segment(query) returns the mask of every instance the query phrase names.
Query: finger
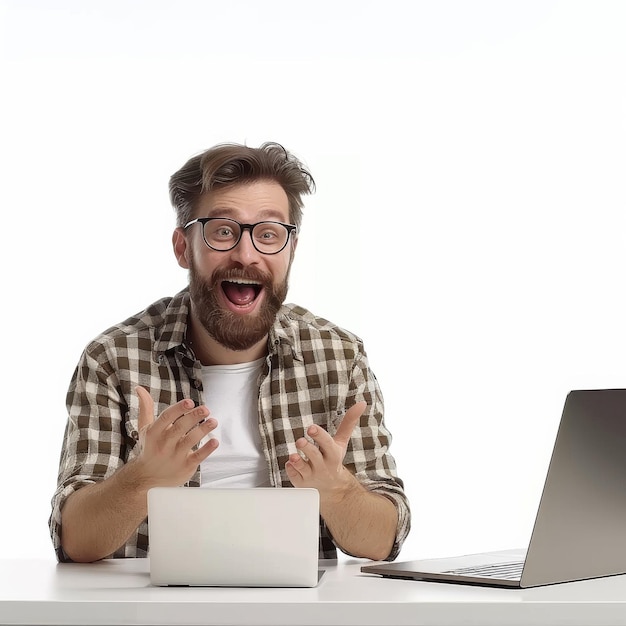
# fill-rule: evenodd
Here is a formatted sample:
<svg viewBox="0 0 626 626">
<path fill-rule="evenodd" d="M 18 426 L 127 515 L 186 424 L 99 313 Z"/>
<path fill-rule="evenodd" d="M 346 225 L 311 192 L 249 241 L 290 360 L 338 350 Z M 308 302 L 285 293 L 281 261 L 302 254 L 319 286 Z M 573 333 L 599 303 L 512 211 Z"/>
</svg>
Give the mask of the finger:
<svg viewBox="0 0 626 626">
<path fill-rule="evenodd" d="M 169 435 L 181 438 L 185 437 L 189 432 L 200 425 L 205 423 L 209 415 L 209 411 L 206 406 L 202 405 L 190 411 L 185 413 L 177 418 L 168 426 L 166 430 Z M 174 413 L 173 411 L 166 416 L 164 411 L 158 421 L 161 422 L 163 417 L 163 425 L 169 420 Z M 215 422 L 213 428 L 218 424 Z"/>
<path fill-rule="evenodd" d="M 308 463 L 303 460 L 298 454 L 292 454 L 285 465 L 285 469 L 290 480 L 294 486 L 301 485 L 306 478 L 306 477 L 311 475 L 311 468 Z"/>
<path fill-rule="evenodd" d="M 191 429 L 187 431 L 182 441 L 186 447 L 191 448 L 199 443 L 217 427 L 218 423 L 214 418 L 209 418 L 195 425 Z"/>
<path fill-rule="evenodd" d="M 298 459 L 309 469 L 314 470 L 323 466 L 324 462 L 324 451 L 317 445 L 302 437 L 296 441 L 296 447 L 298 451 L 298 454 L 292 456 L 294 461 L 298 461 Z M 311 429 L 317 429 L 319 433 L 323 433 L 332 444 L 332 440 L 328 434 L 322 429 L 314 425 Z M 298 463 L 296 467 L 301 467 Z"/>
<path fill-rule="evenodd" d="M 139 402 L 138 426 L 140 432 L 153 423 L 155 418 L 154 411 L 154 402 L 149 392 L 144 387 L 138 386 L 135 389 L 138 396 Z"/>
<path fill-rule="evenodd" d="M 349 440 L 354 430 L 366 408 L 368 404 L 364 401 L 361 401 L 354 404 L 351 408 L 347 410 L 333 438 L 335 442 L 345 448 L 346 448 Z"/>
<path fill-rule="evenodd" d="M 195 421 L 198 422 L 205 418 L 208 414 L 208 409 L 201 407 L 196 407 L 194 411 L 195 403 L 190 399 L 185 399 L 165 409 L 154 421 L 154 428 L 161 433 L 169 428 L 183 417 L 187 417 L 188 425 L 184 431 L 181 425 L 177 426 L 176 430 L 181 438 L 193 425 L 196 413 L 199 409 L 205 413 L 201 416 L 199 415 Z"/>
<path fill-rule="evenodd" d="M 212 453 L 217 449 L 219 445 L 219 441 L 215 438 L 211 438 L 204 444 L 192 453 L 195 460 L 196 465 L 199 465 L 203 461 Z"/>
<path fill-rule="evenodd" d="M 298 471 L 294 467 L 290 460 L 285 465 L 285 469 L 288 477 L 291 483 L 295 488 L 301 485 L 303 481 L 302 477 Z"/>
</svg>

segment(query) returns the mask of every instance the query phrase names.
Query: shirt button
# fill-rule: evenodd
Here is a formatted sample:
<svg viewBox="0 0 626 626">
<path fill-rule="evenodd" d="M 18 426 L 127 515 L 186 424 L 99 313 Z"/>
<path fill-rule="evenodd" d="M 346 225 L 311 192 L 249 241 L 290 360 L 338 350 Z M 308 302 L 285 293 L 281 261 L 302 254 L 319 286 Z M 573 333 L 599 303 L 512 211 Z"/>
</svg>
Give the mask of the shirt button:
<svg viewBox="0 0 626 626">
<path fill-rule="evenodd" d="M 195 389 L 200 389 L 201 385 L 201 381 L 197 379 L 194 379 L 193 381 L 193 385 Z"/>
</svg>

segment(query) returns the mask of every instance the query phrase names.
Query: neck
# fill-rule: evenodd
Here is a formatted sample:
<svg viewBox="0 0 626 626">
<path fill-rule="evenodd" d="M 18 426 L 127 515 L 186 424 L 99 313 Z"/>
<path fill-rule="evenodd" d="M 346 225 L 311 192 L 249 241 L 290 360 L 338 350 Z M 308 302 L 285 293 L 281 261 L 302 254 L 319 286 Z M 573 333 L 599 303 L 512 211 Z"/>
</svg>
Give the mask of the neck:
<svg viewBox="0 0 626 626">
<path fill-rule="evenodd" d="M 203 365 L 232 365 L 251 362 L 264 356 L 267 354 L 267 336 L 259 342 L 246 350 L 238 351 L 232 350 L 224 346 L 211 337 L 197 320 L 190 313 L 187 331 L 187 340 L 193 350 L 196 357 Z"/>
</svg>

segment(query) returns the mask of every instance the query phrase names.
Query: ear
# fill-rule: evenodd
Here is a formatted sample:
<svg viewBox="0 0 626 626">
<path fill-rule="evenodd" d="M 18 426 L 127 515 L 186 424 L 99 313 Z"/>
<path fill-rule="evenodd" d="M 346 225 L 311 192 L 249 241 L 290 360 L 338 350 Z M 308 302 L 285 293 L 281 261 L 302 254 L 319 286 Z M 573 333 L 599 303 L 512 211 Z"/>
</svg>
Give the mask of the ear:
<svg viewBox="0 0 626 626">
<path fill-rule="evenodd" d="M 179 265 L 180 266 L 185 269 L 189 269 L 188 255 L 190 252 L 184 230 L 180 226 L 174 230 L 172 238 L 173 249 Z"/>
</svg>

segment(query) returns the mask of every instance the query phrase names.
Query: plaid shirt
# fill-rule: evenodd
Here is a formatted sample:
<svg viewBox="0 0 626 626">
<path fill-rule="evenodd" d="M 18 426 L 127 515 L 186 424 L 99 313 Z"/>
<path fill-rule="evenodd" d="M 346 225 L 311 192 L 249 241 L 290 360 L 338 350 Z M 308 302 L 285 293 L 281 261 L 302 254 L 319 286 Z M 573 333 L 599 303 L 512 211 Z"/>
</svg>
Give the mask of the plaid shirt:
<svg viewBox="0 0 626 626">
<path fill-rule="evenodd" d="M 138 384 L 147 388 L 153 397 L 157 414 L 185 397 L 210 407 L 210 399 L 203 398 L 200 364 L 185 341 L 190 298 L 187 288 L 174 297 L 159 300 L 140 313 L 104 332 L 86 347 L 73 375 L 67 395 L 68 418 L 60 461 L 57 489 L 53 497 L 49 526 L 54 547 L 59 561 L 69 560 L 61 548 L 62 508 L 68 496 L 81 487 L 106 479 L 138 453 L 138 398 L 134 390 Z M 402 481 L 398 478 L 394 459 L 388 452 L 391 437 L 383 422 L 383 399 L 376 379 L 369 368 L 362 342 L 359 338 L 295 305 L 283 305 L 269 334 L 268 353 L 259 384 L 259 431 L 272 487 L 292 487 L 284 468 L 290 454 L 296 452 L 295 442 L 313 423 L 321 425 L 333 436 L 347 408 L 364 399 L 368 405 L 349 442 L 344 464 L 368 490 L 383 494 L 395 503 L 398 513 L 396 538 L 388 560 L 395 559 L 410 528 L 410 512 Z M 110 557 L 145 557 L 148 553 L 148 527 L 146 518 L 126 543 Z M 320 519 L 320 558 L 336 558 L 336 549 L 325 523 Z M 200 487 L 200 468 L 185 486 Z"/>
</svg>

